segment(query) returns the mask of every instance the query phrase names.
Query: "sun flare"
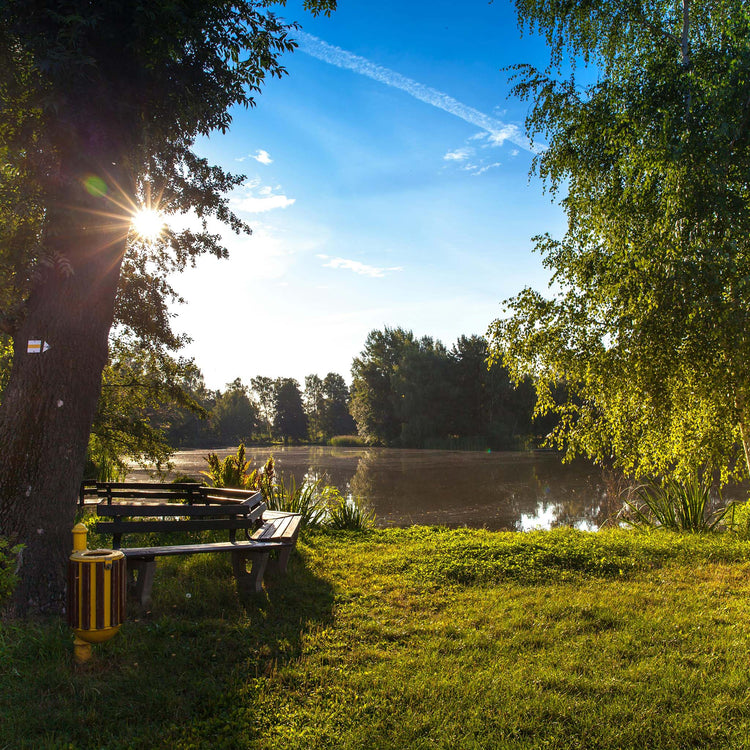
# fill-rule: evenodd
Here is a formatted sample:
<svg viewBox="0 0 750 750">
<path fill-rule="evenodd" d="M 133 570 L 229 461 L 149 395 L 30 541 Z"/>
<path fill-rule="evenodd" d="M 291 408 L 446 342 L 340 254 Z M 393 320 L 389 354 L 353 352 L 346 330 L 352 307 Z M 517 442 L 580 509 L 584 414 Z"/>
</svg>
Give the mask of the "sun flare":
<svg viewBox="0 0 750 750">
<path fill-rule="evenodd" d="M 133 231 L 142 239 L 148 241 L 154 241 L 159 238 L 165 226 L 164 217 L 158 212 L 149 208 L 145 208 L 136 212 L 132 217 L 131 224 Z"/>
</svg>

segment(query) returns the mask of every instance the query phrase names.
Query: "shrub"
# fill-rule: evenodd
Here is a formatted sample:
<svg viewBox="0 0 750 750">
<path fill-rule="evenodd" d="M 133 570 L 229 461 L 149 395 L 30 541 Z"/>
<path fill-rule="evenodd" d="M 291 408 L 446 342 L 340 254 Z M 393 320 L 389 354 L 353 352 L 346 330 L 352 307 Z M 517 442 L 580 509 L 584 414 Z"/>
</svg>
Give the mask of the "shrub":
<svg viewBox="0 0 750 750">
<path fill-rule="evenodd" d="M 330 438 L 330 445 L 334 447 L 368 447 L 368 441 L 357 435 L 338 435 Z"/>
<path fill-rule="evenodd" d="M 740 539 L 746 540 L 750 540 L 750 501 L 743 503 L 737 503 L 732 506 L 732 516 L 733 514 L 731 529 L 733 533 L 737 535 Z"/>
<path fill-rule="evenodd" d="M 208 464 L 208 471 L 200 471 L 201 475 L 207 477 L 215 487 L 246 489 L 256 490 L 261 489 L 264 483 L 272 483 L 274 476 L 274 459 L 270 456 L 263 468 L 249 470 L 250 464 L 246 457 L 245 445 L 240 443 L 236 455 L 230 455 L 221 461 L 214 452 L 205 457 Z"/>
</svg>

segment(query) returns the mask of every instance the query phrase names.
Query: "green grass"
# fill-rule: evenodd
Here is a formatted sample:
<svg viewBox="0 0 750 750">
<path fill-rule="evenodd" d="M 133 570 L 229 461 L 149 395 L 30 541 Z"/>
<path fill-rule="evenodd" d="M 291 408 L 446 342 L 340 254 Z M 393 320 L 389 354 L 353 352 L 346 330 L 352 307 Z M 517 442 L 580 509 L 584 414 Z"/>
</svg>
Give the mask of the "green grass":
<svg viewBox="0 0 750 750">
<path fill-rule="evenodd" d="M 203 555 L 159 562 L 152 611 L 126 623 L 113 642 L 96 647 L 94 659 L 86 668 L 73 667 L 70 632 L 56 620 L 26 625 L 0 624 L 0 748 L 435 748 L 746 748 L 750 734 L 750 544 L 725 535 L 547 532 L 526 535 L 418 528 L 359 532 L 307 531 L 287 575 L 247 602 L 238 600 L 226 558 Z"/>
</svg>

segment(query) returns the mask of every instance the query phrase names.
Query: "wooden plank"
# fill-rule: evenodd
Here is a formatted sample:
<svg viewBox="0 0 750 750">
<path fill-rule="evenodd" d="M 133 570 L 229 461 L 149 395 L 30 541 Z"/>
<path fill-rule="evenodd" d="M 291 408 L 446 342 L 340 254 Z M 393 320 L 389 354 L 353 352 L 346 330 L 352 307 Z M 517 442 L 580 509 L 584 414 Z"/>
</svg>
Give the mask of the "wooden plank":
<svg viewBox="0 0 750 750">
<path fill-rule="evenodd" d="M 244 505 L 221 506 L 189 505 L 154 503 L 143 501 L 139 502 L 117 503 L 107 504 L 105 500 L 99 503 L 97 512 L 100 517 L 147 517 L 162 516 L 185 517 L 212 517 L 217 516 L 230 517 L 259 518 L 265 509 L 264 503 L 254 508 Z"/>
<path fill-rule="evenodd" d="M 149 497 L 175 501 L 186 500 L 199 500 L 201 484 L 197 483 L 182 483 L 176 484 L 154 483 L 100 483 L 95 484 L 98 496 L 106 499 L 109 503 L 115 498 L 130 498 Z"/>
<path fill-rule="evenodd" d="M 107 492 L 103 492 L 97 491 L 99 497 L 113 500 L 136 500 L 141 499 L 148 500 L 187 501 L 200 501 L 202 497 L 198 494 L 191 494 L 179 492 L 148 490 L 122 490 Z"/>
<path fill-rule="evenodd" d="M 97 523 L 94 528 L 98 533 L 115 534 L 143 533 L 152 532 L 192 532 L 218 530 L 255 530 L 255 523 L 253 519 L 240 518 L 224 519 L 209 519 L 150 520 L 126 521 L 115 520 Z"/>
<path fill-rule="evenodd" d="M 265 540 L 278 536 L 282 536 L 288 522 L 288 519 L 282 518 L 271 521 L 265 522 L 263 527 L 256 532 L 253 536 L 254 539 Z"/>
<path fill-rule="evenodd" d="M 252 541 L 222 542 L 199 544 L 191 544 L 135 548 L 121 548 L 126 558 L 148 558 L 156 556 L 179 555 L 248 550 L 278 549 L 288 545 L 283 542 L 260 542 Z"/>
<path fill-rule="evenodd" d="M 231 488 L 219 488 L 200 486 L 200 493 L 202 497 L 218 502 L 246 502 L 256 500 L 259 502 L 262 500 L 262 492 L 255 490 L 247 490 Z"/>
<path fill-rule="evenodd" d="M 281 539 L 286 539 L 291 540 L 296 539 L 301 522 L 301 516 L 297 514 L 284 514 L 278 513 L 275 518 L 266 520 L 268 514 L 264 514 L 264 525 L 252 537 L 258 540 Z"/>
</svg>

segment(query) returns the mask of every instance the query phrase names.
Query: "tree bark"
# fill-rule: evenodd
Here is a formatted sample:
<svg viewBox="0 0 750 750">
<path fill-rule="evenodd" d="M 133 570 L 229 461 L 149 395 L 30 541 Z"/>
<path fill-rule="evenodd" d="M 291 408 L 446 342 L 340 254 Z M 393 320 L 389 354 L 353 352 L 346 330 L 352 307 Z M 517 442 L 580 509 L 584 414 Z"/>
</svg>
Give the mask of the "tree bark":
<svg viewBox="0 0 750 750">
<path fill-rule="evenodd" d="M 14 336 L 14 361 L 0 411 L 0 534 L 24 545 L 18 564 L 19 584 L 7 611 L 13 616 L 63 611 L 65 598 L 65 571 L 72 544 L 70 532 L 75 517 L 78 488 L 81 481 L 90 429 L 101 388 L 101 374 L 107 360 L 108 341 L 122 257 L 126 246 L 128 218 L 123 210 L 119 219 L 101 215 L 113 209 L 106 197 L 89 195 L 83 186 L 83 174 L 76 168 L 75 180 L 66 180 L 60 194 L 68 203 L 57 200 L 47 210 L 43 243 L 46 259 L 34 281 L 23 321 Z M 42 351 L 31 351 L 29 341 L 41 341 Z M 115 189 L 114 180 L 107 179 L 110 196 Z"/>
</svg>

